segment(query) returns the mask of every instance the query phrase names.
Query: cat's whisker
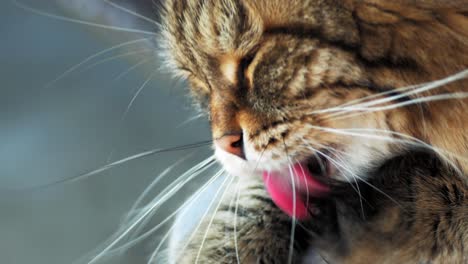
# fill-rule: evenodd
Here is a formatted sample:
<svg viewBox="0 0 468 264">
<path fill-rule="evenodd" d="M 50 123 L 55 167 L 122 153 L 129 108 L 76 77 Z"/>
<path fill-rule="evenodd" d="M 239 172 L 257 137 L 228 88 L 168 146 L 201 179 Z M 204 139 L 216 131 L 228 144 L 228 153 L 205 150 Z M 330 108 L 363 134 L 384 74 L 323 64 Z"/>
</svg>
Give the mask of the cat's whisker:
<svg viewBox="0 0 468 264">
<path fill-rule="evenodd" d="M 344 111 L 356 109 L 366 108 L 369 106 L 371 106 L 385 103 L 398 100 L 412 95 L 421 93 L 426 92 L 463 79 L 468 78 L 468 70 L 465 70 L 458 73 L 439 80 L 438 80 L 424 84 L 413 86 L 407 88 L 403 88 L 403 90 L 409 90 L 408 92 L 395 94 L 396 95 L 358 104 L 348 102 L 340 107 Z M 402 92 L 398 88 L 393 90 L 378 94 L 375 95 L 379 96 L 394 93 L 395 91 Z"/>
<path fill-rule="evenodd" d="M 75 71 L 90 61 L 104 54 L 117 49 L 124 47 L 129 46 L 147 41 L 148 41 L 148 38 L 140 38 L 142 39 L 138 39 L 124 42 L 105 49 L 98 52 L 84 59 L 80 62 L 71 67 L 64 72 L 53 80 L 49 82 L 44 86 L 46 87 L 50 87 L 67 76 Z"/>
<path fill-rule="evenodd" d="M 212 183 L 219 178 L 222 173 L 218 172 L 209 180 L 190 198 L 165 218 L 156 225 L 149 230 L 135 238 L 134 238 L 122 245 L 113 249 L 108 250 L 105 255 L 108 256 L 122 252 L 132 247 L 156 232 L 167 223 L 181 211 L 195 201 L 208 187 Z M 207 167 L 200 172 L 196 172 L 198 176 L 202 172 L 210 167 Z M 142 222 L 138 224 L 140 227 L 144 227 L 145 223 Z M 207 165 L 211 166 L 215 163 Z M 132 222 L 130 221 L 123 221 L 126 222 Z M 181 178 L 185 178 L 182 175 Z M 147 209 L 142 210 L 146 211 Z M 145 207 L 148 208 L 148 206 Z"/>
<path fill-rule="evenodd" d="M 306 194 L 306 200 L 305 204 L 308 205 L 310 200 L 310 196 L 309 189 L 308 181 L 306 180 L 306 176 L 305 171 L 301 164 L 299 162 L 298 165 L 299 163 L 299 168 L 300 168 L 304 179 Z M 319 163 L 321 163 L 320 161 Z"/>
<path fill-rule="evenodd" d="M 29 12 L 46 17 L 67 22 L 69 22 L 83 25 L 93 27 L 116 31 L 134 33 L 155 36 L 159 35 L 155 32 L 129 28 L 108 25 L 91 22 L 67 17 L 59 15 L 46 12 L 32 7 L 22 3 L 17 0 L 9 0 L 17 7 Z"/>
<path fill-rule="evenodd" d="M 458 92 L 454 93 L 447 93 L 417 98 L 406 101 L 399 103 L 387 105 L 379 107 L 351 107 L 344 109 L 342 113 L 337 113 L 326 116 L 325 118 L 329 118 L 331 120 L 336 120 L 349 118 L 369 113 L 376 112 L 391 110 L 411 105 L 439 101 L 445 100 L 462 99 L 468 98 L 468 92 Z M 342 116 L 346 113 L 347 115 Z M 340 116 L 337 118 L 333 117 Z M 358 113 L 351 113 L 356 112 Z"/>
<path fill-rule="evenodd" d="M 297 204 L 296 197 L 296 190 L 292 167 L 290 162 L 288 165 L 291 180 L 291 184 L 293 199 L 293 207 L 292 214 L 293 216 L 291 220 L 292 222 L 290 240 L 289 249 L 288 260 L 287 264 L 291 264 L 293 260 L 294 250 L 295 235 L 296 223 L 297 222 L 296 217 L 296 202 Z"/>
<path fill-rule="evenodd" d="M 457 73 L 441 79 L 430 82 L 398 88 L 383 92 L 374 94 L 353 100 L 340 105 L 324 109 L 315 110 L 310 114 L 315 114 L 334 113 L 339 114 L 342 112 L 347 112 L 352 111 L 356 108 L 358 108 L 380 104 L 397 100 L 412 95 L 429 91 L 460 80 L 468 78 L 468 69 Z M 386 95 L 396 94 L 389 97 L 379 98 Z M 366 101 L 373 98 L 378 98 L 378 100 Z M 301 106 L 301 108 L 306 108 L 311 106 Z M 405 91 L 409 92 L 401 93 Z"/>
<path fill-rule="evenodd" d="M 203 221 L 207 216 L 210 212 L 213 205 L 219 195 L 219 193 L 222 188 L 220 187 L 215 194 L 204 212 L 197 225 L 193 230 L 191 233 L 191 235 L 187 238 L 186 242 L 182 248 L 181 248 L 180 252 L 185 252 L 186 249 L 200 228 L 203 223 Z M 217 173 L 221 174 L 219 176 L 226 172 L 223 170 L 221 170 Z M 226 178 L 223 182 L 224 185 L 224 182 L 229 178 L 226 174 Z M 177 257 L 176 255 L 176 261 L 180 258 L 179 254 Z"/>
<path fill-rule="evenodd" d="M 140 66 L 145 64 L 149 62 L 150 61 L 155 60 L 152 58 L 144 58 L 137 63 L 130 67 L 126 70 L 122 72 L 114 78 L 114 81 L 119 81 L 121 79 L 129 73 L 134 70 Z"/>
<path fill-rule="evenodd" d="M 46 188 L 59 184 L 71 183 L 86 179 L 90 177 L 124 164 L 128 162 L 152 156 L 158 154 L 169 152 L 187 150 L 207 146 L 211 144 L 213 140 L 209 140 L 196 143 L 167 148 L 160 148 L 147 151 L 136 154 L 107 164 L 89 172 L 75 176 L 63 179 L 54 182 L 48 183 L 40 186 L 24 189 L 28 191 Z"/>
<path fill-rule="evenodd" d="M 129 57 L 129 56 L 141 54 L 153 52 L 153 50 L 149 49 L 142 49 L 140 50 L 132 51 L 121 54 L 120 54 L 103 59 L 90 65 L 85 67 L 80 71 L 77 73 L 81 73 L 91 69 L 97 66 L 101 65 L 110 61 L 116 60 L 122 58 Z"/>
<path fill-rule="evenodd" d="M 107 252 L 113 248 L 118 243 L 124 238 L 145 219 L 151 216 L 155 213 L 157 209 L 189 182 L 195 178 L 208 168 L 215 163 L 215 159 L 213 155 L 192 168 L 177 179 L 172 183 L 165 188 L 159 195 L 157 195 L 149 205 L 143 209 L 142 213 L 139 214 L 133 219 L 129 222 L 128 226 L 124 226 L 121 230 L 117 232 L 116 238 L 111 241 L 106 247 L 92 258 L 88 263 L 89 264 L 95 263 L 98 260 L 105 256 Z"/>
<path fill-rule="evenodd" d="M 452 168 L 456 170 L 458 173 L 462 174 L 462 173 L 456 164 L 450 158 L 445 155 L 446 154 L 452 157 L 463 160 L 468 160 L 468 158 L 434 146 L 414 137 L 401 133 L 393 131 L 380 129 L 353 128 L 343 129 L 338 129 L 332 128 L 307 125 L 315 129 L 332 133 L 350 136 L 370 138 L 379 140 L 388 141 L 394 143 L 402 143 L 410 146 L 421 147 L 432 151 L 439 155 L 446 163 L 450 164 Z M 389 136 L 384 136 L 376 134 L 371 134 L 357 133 L 355 131 L 374 132 L 398 136 L 402 138 L 397 138 Z"/>
<path fill-rule="evenodd" d="M 111 6 L 136 17 L 144 20 L 159 27 L 162 26 L 157 21 L 148 17 L 138 13 L 125 7 L 115 3 L 109 0 L 102 0 Z"/>
<path fill-rule="evenodd" d="M 135 212 L 142 202 L 152 189 L 172 171 L 175 167 L 179 165 L 183 162 L 187 160 L 188 157 L 192 155 L 193 154 L 190 154 L 180 159 L 172 165 L 167 168 L 156 177 L 155 178 L 145 189 L 140 195 L 137 199 L 132 206 L 129 211 L 130 212 L 127 216 L 123 221 L 124 222 L 129 222 L 132 217 L 131 213 Z M 140 228 L 136 228 L 134 234 L 138 234 L 141 228 L 145 227 L 145 223 L 144 223 L 140 225 Z M 130 234 L 128 240 L 132 240 L 134 237 Z"/>
<path fill-rule="evenodd" d="M 397 205 L 403 209 L 404 207 L 393 198 L 377 187 L 370 183 L 366 180 L 361 177 L 360 177 L 349 168 L 341 164 L 328 155 L 322 152 L 323 151 L 316 150 L 317 152 L 326 158 L 335 165 L 340 167 L 357 179 L 363 182 L 370 187 L 383 195 L 389 199 Z"/>
<path fill-rule="evenodd" d="M 205 114 L 203 113 L 199 113 L 201 114 L 198 114 L 194 116 L 189 118 L 178 125 L 177 128 L 179 128 L 188 124 L 189 123 L 194 121 L 205 116 Z"/>
<path fill-rule="evenodd" d="M 176 210 L 172 213 L 162 222 L 157 226 L 161 226 L 161 223 L 165 223 L 169 220 L 175 216 L 182 210 L 192 205 L 193 203 L 211 184 L 225 173 L 222 168 L 206 183 L 191 197 L 185 202 Z M 149 259 L 148 264 L 154 263 L 161 249 L 165 242 L 170 236 L 176 227 L 176 225 L 172 225 L 166 233 L 161 240 L 151 255 Z M 217 197 L 219 196 L 219 192 L 223 189 L 229 177 L 226 178 L 221 184 L 207 208 L 207 212 L 209 211 Z M 140 240 L 145 238 L 154 233 L 157 229 L 155 227 L 150 230 L 141 236 L 142 238 L 138 240 Z M 182 212 L 179 217 L 185 216 L 186 212 Z"/>
<path fill-rule="evenodd" d="M 123 123 L 127 116 L 131 108 L 138 97 L 143 90 L 153 78 L 154 76 L 158 74 L 158 71 L 153 71 L 149 76 L 137 90 L 127 106 L 127 107 L 124 113 L 122 114 L 121 121 Z"/>
<path fill-rule="evenodd" d="M 356 179 L 357 178 L 351 177 L 354 182 L 356 186 L 355 189 L 352 183 L 350 181 L 346 173 L 343 173 L 343 171 L 341 168 L 337 168 L 342 174 L 353 189 L 357 192 L 360 202 L 361 212 L 363 219 L 365 219 L 365 215 L 364 211 L 363 200 L 365 200 L 362 195 L 360 189 L 359 185 Z M 329 146 L 326 146 L 317 142 L 314 142 L 310 144 L 313 144 L 319 146 L 320 148 L 324 148 L 332 152 L 339 153 L 343 154 L 347 156 L 351 156 L 351 154 L 345 152 Z M 345 161 L 339 156 L 341 155 L 335 155 L 336 158 L 344 164 L 345 164 Z M 316 153 L 317 149 L 316 149 L 311 146 L 312 150 Z"/>
<path fill-rule="evenodd" d="M 294 251 L 295 234 L 296 224 L 296 203 L 297 205 L 296 196 L 296 188 L 295 184 L 294 173 L 292 167 L 292 163 L 284 137 L 283 138 L 283 144 L 285 153 L 288 160 L 288 168 L 290 175 L 291 180 L 292 196 L 293 200 L 292 217 L 291 222 L 292 220 L 291 231 L 289 249 L 288 260 L 287 264 L 291 264 L 293 259 Z"/>
<path fill-rule="evenodd" d="M 363 212 L 362 200 L 363 198 L 362 196 L 358 185 L 355 178 L 351 177 L 355 183 L 356 187 L 352 184 L 347 173 L 344 173 L 342 168 L 339 166 L 335 166 L 337 170 L 341 172 L 345 179 L 350 185 L 356 193 L 358 193 L 361 203 L 361 208 Z M 309 148 L 321 163 L 321 159 L 317 155 L 323 153 L 313 146 L 311 144 L 317 145 L 322 148 L 326 148 L 329 149 L 329 147 L 326 147 L 316 142 L 312 143 L 313 142 L 308 142 L 304 139 L 303 141 Z M 339 161 L 334 160 L 332 161 L 329 162 L 335 163 Z M 345 164 L 344 160 L 340 159 L 343 164 Z M 323 167 L 322 170 L 324 170 Z"/>
<path fill-rule="evenodd" d="M 203 237 L 200 245 L 199 250 L 195 259 L 195 264 L 197 264 L 199 261 L 203 247 L 208 235 L 208 233 L 210 229 L 216 215 L 216 213 L 219 209 L 221 204 L 222 204 L 223 198 L 226 194 L 229 187 L 235 179 L 235 177 L 234 176 L 230 176 L 230 181 L 227 185 L 227 186 L 223 192 L 216 207 L 212 217 L 211 217 L 209 222 L 208 223 L 205 233 Z"/>
<path fill-rule="evenodd" d="M 234 243 L 236 258 L 237 264 L 241 264 L 240 259 L 238 243 L 237 234 L 237 217 L 239 204 L 240 196 L 240 181 L 239 179 L 236 189 L 236 193 L 235 197 L 236 197 L 234 212 Z"/>
</svg>

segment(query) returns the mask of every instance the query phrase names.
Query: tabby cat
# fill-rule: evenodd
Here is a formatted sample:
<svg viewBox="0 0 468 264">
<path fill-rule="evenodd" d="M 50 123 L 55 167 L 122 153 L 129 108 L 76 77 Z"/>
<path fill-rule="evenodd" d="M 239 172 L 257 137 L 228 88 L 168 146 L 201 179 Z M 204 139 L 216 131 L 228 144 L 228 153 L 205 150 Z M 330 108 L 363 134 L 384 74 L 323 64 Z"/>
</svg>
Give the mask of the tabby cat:
<svg viewBox="0 0 468 264">
<path fill-rule="evenodd" d="M 189 80 L 194 98 L 209 116 L 217 159 L 230 174 L 237 176 L 237 183 L 231 184 L 215 213 L 205 218 L 188 243 L 173 246 L 169 260 L 177 263 L 468 263 L 468 131 L 465 70 L 468 65 L 468 1 L 464 0 L 226 0 L 167 0 L 164 5 L 163 34 L 170 64 L 178 74 Z"/>
</svg>

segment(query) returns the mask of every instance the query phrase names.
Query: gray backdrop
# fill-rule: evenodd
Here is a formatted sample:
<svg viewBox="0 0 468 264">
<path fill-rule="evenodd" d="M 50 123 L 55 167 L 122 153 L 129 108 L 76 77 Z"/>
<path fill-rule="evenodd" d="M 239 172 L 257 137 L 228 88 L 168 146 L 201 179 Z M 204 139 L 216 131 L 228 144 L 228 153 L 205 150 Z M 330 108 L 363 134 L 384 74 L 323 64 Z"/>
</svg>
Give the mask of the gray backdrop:
<svg viewBox="0 0 468 264">
<path fill-rule="evenodd" d="M 158 61 L 152 52 L 143 50 L 152 47 L 146 43 L 104 54 L 49 86 L 45 86 L 74 65 L 91 55 L 117 44 L 146 36 L 99 29 L 52 19 L 19 8 L 7 0 L 0 2 L 0 82 L 0 188 L 0 263 L 48 263 L 71 263 L 95 248 L 114 232 L 136 198 L 158 173 L 191 151 L 164 154 L 126 163 L 111 170 L 78 182 L 54 185 L 36 189 L 31 188 L 77 175 L 104 165 L 109 160 L 115 160 L 153 148 L 175 146 L 210 139 L 206 119 L 183 123 L 195 114 L 186 95 L 185 83 L 173 81 L 170 75 L 159 69 Z M 144 261 L 151 247 L 142 242 L 127 254 L 108 261 L 110 263 L 139 263 Z M 78 14 L 58 8 L 53 1 L 22 1 L 42 10 L 70 17 L 84 18 Z M 178 168 L 179 173 L 210 153 L 210 149 L 206 147 L 200 149 Z M 135 100 L 123 122 L 122 116 L 136 91 L 154 70 L 158 70 Z M 149 58 L 147 62 L 116 81 L 118 76 L 143 58 Z M 113 56 L 130 52 L 142 52 L 131 56 L 102 61 Z M 147 22 L 141 21 L 141 27 L 152 28 Z"/>
</svg>

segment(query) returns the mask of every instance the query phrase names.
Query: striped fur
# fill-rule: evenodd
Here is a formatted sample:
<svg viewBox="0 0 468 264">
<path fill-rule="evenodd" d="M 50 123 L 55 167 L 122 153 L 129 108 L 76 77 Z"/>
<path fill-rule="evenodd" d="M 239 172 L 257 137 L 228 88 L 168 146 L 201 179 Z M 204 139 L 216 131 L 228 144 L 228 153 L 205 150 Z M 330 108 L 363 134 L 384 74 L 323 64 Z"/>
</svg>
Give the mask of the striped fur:
<svg viewBox="0 0 468 264">
<path fill-rule="evenodd" d="M 410 0 L 301 0 L 167 0 L 164 5 L 163 26 L 164 46 L 168 54 L 169 62 L 179 74 L 188 78 L 193 96 L 210 116 L 213 137 L 218 138 L 226 134 L 242 131 L 247 161 L 239 160 L 216 148 L 217 157 L 228 171 L 240 177 L 242 189 L 257 182 L 259 172 L 287 167 L 291 160 L 300 161 L 313 155 L 313 149 L 333 148 L 335 157 L 349 170 L 332 176 L 342 186 L 348 186 L 346 179 L 360 180 L 356 175 L 373 183 L 404 206 L 398 207 L 365 185 L 361 187 L 370 205 L 363 210 L 353 199 L 342 198 L 357 196 L 353 189 L 337 187 L 339 193 L 322 202 L 322 219 L 312 219 L 315 230 L 312 235 L 298 228 L 295 257 L 298 263 L 311 247 L 334 263 L 448 263 L 464 263 L 468 254 L 468 220 L 468 200 L 468 143 L 466 114 L 468 110 L 466 73 L 458 80 L 443 83 L 436 88 L 414 93 L 417 88 L 404 90 L 398 88 L 435 81 L 465 70 L 468 65 L 468 0 Z M 203 236 L 193 240 L 184 255 L 182 263 L 192 263 L 196 258 L 202 263 L 236 263 L 238 257 L 245 263 L 286 263 L 291 222 L 269 202 L 264 191 L 260 195 L 243 192 L 240 205 L 237 257 L 233 238 L 224 234 L 232 228 L 233 214 L 227 204 L 216 216 L 203 248 L 197 249 Z M 343 108 L 344 104 L 370 96 L 382 101 L 375 110 Z M 423 98 L 437 98 L 442 95 L 450 95 L 459 99 L 412 103 Z M 355 215 L 360 210 L 373 216 L 361 219 Z M 424 164 L 424 158 L 437 165 Z M 434 154 L 421 153 L 421 148 Z M 348 131 L 360 131 L 358 136 Z M 390 140 L 381 140 L 383 134 Z"/>
</svg>

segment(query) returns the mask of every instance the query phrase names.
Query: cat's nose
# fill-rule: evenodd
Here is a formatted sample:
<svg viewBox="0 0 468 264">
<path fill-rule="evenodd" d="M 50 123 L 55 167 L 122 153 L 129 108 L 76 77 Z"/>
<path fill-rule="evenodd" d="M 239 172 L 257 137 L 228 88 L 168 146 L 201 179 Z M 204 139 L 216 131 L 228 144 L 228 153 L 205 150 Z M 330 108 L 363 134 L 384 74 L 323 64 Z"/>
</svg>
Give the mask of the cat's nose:
<svg viewBox="0 0 468 264">
<path fill-rule="evenodd" d="M 237 156 L 243 159 L 245 159 L 242 134 L 241 133 L 237 133 L 235 134 L 227 134 L 215 140 L 215 144 L 220 148 L 227 152 Z"/>
</svg>

